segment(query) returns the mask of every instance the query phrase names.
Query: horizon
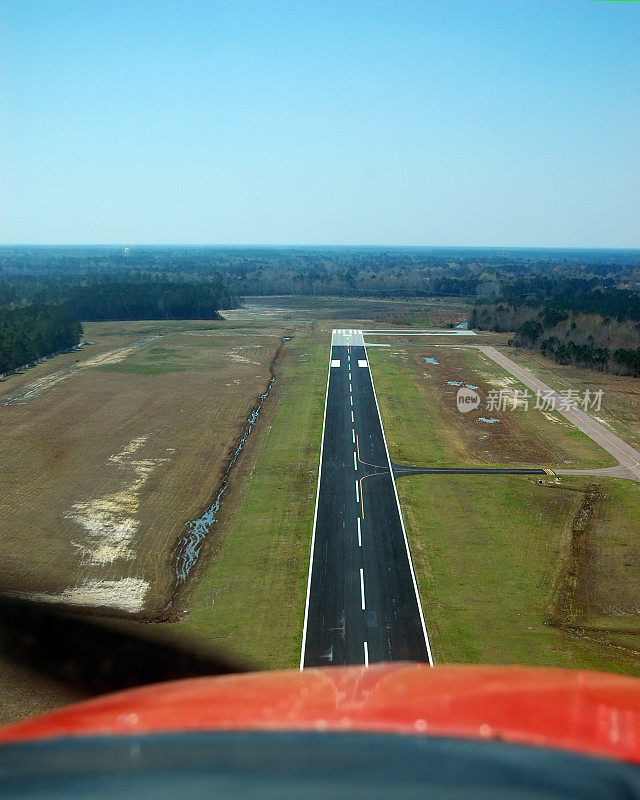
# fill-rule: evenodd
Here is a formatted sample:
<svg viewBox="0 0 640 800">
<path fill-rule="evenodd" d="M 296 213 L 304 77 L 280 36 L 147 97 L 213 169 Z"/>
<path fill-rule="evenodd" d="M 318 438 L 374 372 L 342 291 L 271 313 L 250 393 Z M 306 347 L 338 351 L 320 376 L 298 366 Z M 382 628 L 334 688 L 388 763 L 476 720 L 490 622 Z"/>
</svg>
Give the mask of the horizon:
<svg viewBox="0 0 640 800">
<path fill-rule="evenodd" d="M 293 243 L 289 244 L 271 243 L 156 243 L 150 242 L 74 243 L 70 242 L 54 243 L 5 242 L 0 244 L 0 249 L 22 248 L 47 249 L 110 249 L 121 250 L 134 248 L 141 249 L 211 249 L 230 250 L 237 249 L 252 250 L 265 249 L 276 250 L 281 249 L 338 250 L 342 249 L 361 250 L 480 250 L 492 251 L 503 250 L 509 251 L 596 252 L 619 252 L 640 254 L 640 247 L 599 246 L 595 247 L 586 246 L 546 245 L 446 245 L 398 244 L 309 244 Z"/>
</svg>

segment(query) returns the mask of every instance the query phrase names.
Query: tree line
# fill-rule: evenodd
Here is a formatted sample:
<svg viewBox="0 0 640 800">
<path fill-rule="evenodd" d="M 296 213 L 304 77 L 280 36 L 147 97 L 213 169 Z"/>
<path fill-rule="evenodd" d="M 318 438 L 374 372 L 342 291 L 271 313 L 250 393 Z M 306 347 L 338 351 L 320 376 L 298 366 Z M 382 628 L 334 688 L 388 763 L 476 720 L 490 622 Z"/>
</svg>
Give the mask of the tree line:
<svg viewBox="0 0 640 800">
<path fill-rule="evenodd" d="M 0 375 L 44 357 L 77 346 L 83 331 L 81 321 L 161 319 L 220 319 L 219 308 L 236 308 L 240 300 L 229 292 L 223 281 L 213 278 L 195 281 L 161 276 L 119 275 L 80 280 L 67 278 L 19 277 L 0 281 Z"/>
<path fill-rule="evenodd" d="M 548 306 L 532 306 L 525 302 L 498 302 L 477 304 L 472 311 L 469 322 L 473 328 L 516 333 L 510 342 L 513 346 L 534 348 L 558 363 L 589 367 L 601 371 L 640 377 L 640 318 L 632 298 L 626 298 L 628 304 L 612 305 L 612 296 L 620 295 L 617 289 L 609 293 L 601 292 L 602 304 L 597 304 L 595 295 L 589 298 L 571 297 L 565 302 L 568 306 L 590 308 L 589 313 L 571 308 L 556 308 Z M 606 313 L 614 309 L 615 315 Z"/>
<path fill-rule="evenodd" d="M 83 333 L 82 324 L 69 313 L 67 309 L 57 306 L 48 305 L 41 307 L 30 306 L 9 310 L 0 308 L 0 374 L 4 374 L 58 352 L 76 347 Z"/>
</svg>

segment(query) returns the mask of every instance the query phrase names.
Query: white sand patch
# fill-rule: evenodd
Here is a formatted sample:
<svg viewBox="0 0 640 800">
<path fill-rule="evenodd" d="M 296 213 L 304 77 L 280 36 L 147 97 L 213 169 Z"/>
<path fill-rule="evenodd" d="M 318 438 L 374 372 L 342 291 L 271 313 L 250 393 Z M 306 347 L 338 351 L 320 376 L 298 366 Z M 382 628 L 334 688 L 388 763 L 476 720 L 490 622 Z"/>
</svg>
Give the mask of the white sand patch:
<svg viewBox="0 0 640 800">
<path fill-rule="evenodd" d="M 69 511 L 65 513 L 65 517 L 79 524 L 84 530 L 84 538 L 80 541 L 72 541 L 72 545 L 80 551 L 82 564 L 108 564 L 118 559 L 131 559 L 135 554 L 129 545 L 140 527 L 137 515 L 139 508 L 139 491 L 156 467 L 167 460 L 163 458 L 147 459 L 134 459 L 134 455 L 146 442 L 148 437 L 138 437 L 109 458 L 110 462 L 133 473 L 131 482 L 121 490 L 89 501 L 75 503 Z"/>
<path fill-rule="evenodd" d="M 516 379 L 508 375 L 500 376 L 496 376 L 490 373 L 481 372 L 477 373 L 490 385 L 499 389 L 508 389 L 519 383 Z"/>
<path fill-rule="evenodd" d="M 233 361 L 240 363 L 245 363 L 260 366 L 260 362 L 255 361 L 250 359 L 245 356 L 240 354 L 239 350 L 244 348 L 237 347 L 231 349 L 227 354 L 228 358 Z"/>
<path fill-rule="evenodd" d="M 547 411 L 542 410 L 542 413 L 545 418 L 552 423 L 567 427 L 573 427 L 568 423 L 564 421 L 564 420 L 553 414 Z"/>
<path fill-rule="evenodd" d="M 43 593 L 29 594 L 30 599 L 46 602 L 60 602 L 89 607 L 110 607 L 129 612 L 139 612 L 143 607 L 149 583 L 141 578 L 127 577 L 116 580 L 86 580 L 79 586 L 66 588 L 58 594 L 47 594 Z"/>
</svg>

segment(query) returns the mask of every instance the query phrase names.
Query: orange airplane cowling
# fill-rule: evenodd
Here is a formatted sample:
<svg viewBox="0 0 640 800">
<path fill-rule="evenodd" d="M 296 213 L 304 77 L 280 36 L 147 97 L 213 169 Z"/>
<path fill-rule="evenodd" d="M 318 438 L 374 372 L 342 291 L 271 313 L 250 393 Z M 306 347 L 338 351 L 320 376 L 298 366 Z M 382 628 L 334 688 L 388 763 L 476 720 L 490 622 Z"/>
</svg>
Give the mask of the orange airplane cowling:
<svg viewBox="0 0 640 800">
<path fill-rule="evenodd" d="M 360 667 L 339 667 L 280 672 L 268 672 L 185 680 L 130 690 L 87 701 L 0 729 L 0 743 L 63 737 L 199 731 L 333 731 L 374 732 L 496 740 L 514 743 L 562 749 L 640 764 L 640 680 L 603 673 L 521 667 L 475 666 L 438 666 L 400 663 Z"/>
</svg>

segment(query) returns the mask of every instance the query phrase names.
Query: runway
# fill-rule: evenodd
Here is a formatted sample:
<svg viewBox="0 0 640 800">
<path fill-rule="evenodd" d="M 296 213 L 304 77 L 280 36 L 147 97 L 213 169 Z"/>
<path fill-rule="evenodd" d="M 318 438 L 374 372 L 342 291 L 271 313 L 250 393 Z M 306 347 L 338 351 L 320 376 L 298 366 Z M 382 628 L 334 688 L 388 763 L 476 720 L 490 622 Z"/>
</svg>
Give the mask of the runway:
<svg viewBox="0 0 640 800">
<path fill-rule="evenodd" d="M 433 663 L 391 467 L 361 330 L 348 329 L 333 331 L 326 397 L 316 504 L 313 529 L 300 667 L 369 663 L 400 660 L 409 660 Z"/>
</svg>

